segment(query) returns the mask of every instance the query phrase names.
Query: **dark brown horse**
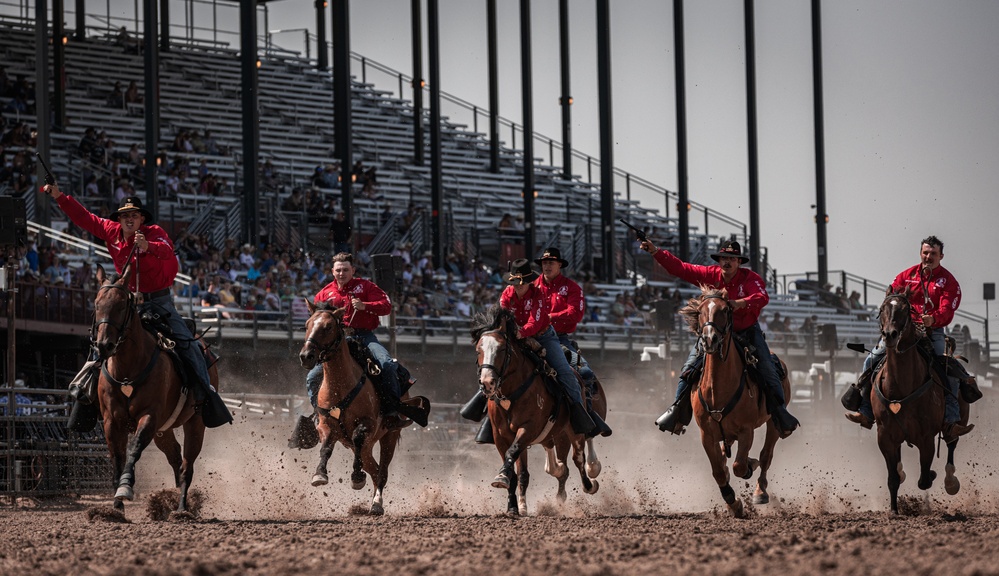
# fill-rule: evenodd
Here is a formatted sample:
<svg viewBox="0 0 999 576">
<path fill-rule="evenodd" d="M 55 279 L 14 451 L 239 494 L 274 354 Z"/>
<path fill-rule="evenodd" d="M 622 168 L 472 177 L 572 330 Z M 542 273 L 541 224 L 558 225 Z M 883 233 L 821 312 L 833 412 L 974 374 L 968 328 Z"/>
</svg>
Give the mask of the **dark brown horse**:
<svg viewBox="0 0 999 576">
<path fill-rule="evenodd" d="M 923 337 L 922 329 L 913 320 L 909 292 L 888 294 L 880 307 L 879 314 L 880 329 L 885 348 L 885 362 L 874 376 L 871 397 L 873 411 L 878 428 L 878 444 L 887 465 L 891 510 L 898 514 L 897 494 L 899 486 L 905 479 L 901 459 L 901 446 L 904 441 L 918 449 L 920 457 L 920 475 L 917 485 L 922 490 L 928 490 L 937 476 L 931 468 L 934 455 L 934 438 L 942 429 L 944 419 L 946 383 L 940 383 L 936 372 L 918 349 L 919 340 Z M 960 483 L 954 474 L 954 452 L 957 444 L 956 440 L 947 445 L 948 455 L 946 467 L 945 490 L 952 496 L 959 491 Z M 969 408 L 965 401 L 959 397 L 962 425 L 968 422 Z"/>
<path fill-rule="evenodd" d="M 323 382 L 318 394 L 319 432 L 321 445 L 320 460 L 312 480 L 313 487 L 328 484 L 327 463 L 338 440 L 354 453 L 351 487 L 357 491 L 364 487 L 366 480 L 365 472 L 373 478 L 374 493 L 370 509 L 371 514 L 384 514 L 383 491 L 387 481 L 389 468 L 400 438 L 401 426 L 389 426 L 382 411 L 378 391 L 366 372 L 352 357 L 347 344 L 343 320 L 344 308 L 335 309 L 325 302 L 316 306 L 308 302 L 311 315 L 306 324 L 306 338 L 299 356 L 303 367 L 310 369 L 318 363 L 323 363 Z M 403 394 L 403 402 L 423 412 L 424 418 L 429 411 L 429 402 L 423 397 L 409 398 L 408 394 Z M 377 461 L 373 458 L 373 446 L 379 444 L 380 455 Z"/>
<path fill-rule="evenodd" d="M 527 447 L 539 443 L 546 451 L 545 471 L 559 480 L 558 500 L 565 501 L 565 483 L 569 474 L 565 461 L 571 446 L 573 461 L 580 473 L 584 491 L 589 494 L 595 494 L 600 486 L 595 479 L 601 468 L 591 440 L 573 433 L 565 407 L 565 401 L 558 402 L 546 386 L 531 360 L 526 357 L 516 336 L 517 324 L 512 313 L 499 307 L 493 307 L 476 318 L 472 333 L 475 340 L 480 387 L 488 399 L 487 407 L 496 448 L 504 462 L 491 486 L 508 490 L 508 515 L 527 514 L 526 492 L 529 484 L 528 458 Z M 593 398 L 593 409 L 603 418 L 606 414 L 606 397 L 598 382 Z M 588 444 L 589 454 L 584 450 Z"/>
<path fill-rule="evenodd" d="M 771 464 L 779 434 L 767 411 L 761 385 L 751 377 L 733 334 L 733 313 L 726 290 L 716 291 L 702 287 L 702 296 L 690 300 L 681 312 L 686 318 L 690 328 L 698 337 L 705 355 L 704 369 L 700 381 L 692 391 L 692 404 L 694 417 L 701 431 L 701 442 L 711 464 L 713 476 L 731 513 L 740 518 L 744 516 L 743 504 L 729 484 L 729 472 L 725 462 L 731 455 L 731 445 L 738 442 L 738 449 L 731 470 L 740 479 L 749 480 L 756 469 L 760 471 L 753 500 L 756 505 L 769 503 L 767 472 Z M 758 460 L 749 458 L 755 430 L 762 425 L 767 425 L 766 437 Z M 785 400 L 790 399 L 790 383 L 785 375 L 782 382 Z M 760 362 L 769 362 L 771 358 L 759 358 Z"/>
<path fill-rule="evenodd" d="M 118 280 L 112 282 L 101 267 L 97 267 L 97 280 L 100 285 L 95 301 L 95 319 L 92 334 L 102 365 L 98 388 L 99 404 L 117 488 L 114 499 L 114 508 L 124 510 L 123 501 L 134 499 L 135 465 L 151 440 L 164 453 L 173 470 L 180 495 L 177 512 L 186 512 L 188 491 L 194 475 L 194 463 L 202 449 L 205 427 L 200 414 L 195 411 L 194 394 L 186 389 L 182 378 L 165 349 L 170 345 L 160 341 L 144 328 L 141 322 L 135 297 L 127 288 L 132 269 L 130 264 Z M 184 433 L 183 454 L 172 430 L 182 426 Z M 209 366 L 211 384 L 218 390 L 217 367 Z"/>
</svg>

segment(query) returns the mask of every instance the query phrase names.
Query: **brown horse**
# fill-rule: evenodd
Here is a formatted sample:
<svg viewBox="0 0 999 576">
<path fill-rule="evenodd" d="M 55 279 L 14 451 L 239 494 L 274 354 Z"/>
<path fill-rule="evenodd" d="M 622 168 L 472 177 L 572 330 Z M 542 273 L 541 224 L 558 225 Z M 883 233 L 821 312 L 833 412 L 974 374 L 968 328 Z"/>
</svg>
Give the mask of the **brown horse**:
<svg viewBox="0 0 999 576">
<path fill-rule="evenodd" d="M 376 386 L 362 367 L 353 359 L 347 346 L 343 320 L 344 308 L 332 308 L 327 302 L 316 306 L 307 301 L 311 315 L 306 324 L 305 342 L 299 354 L 301 365 L 309 370 L 318 363 L 323 363 L 323 382 L 318 394 L 319 432 L 321 445 L 320 460 L 312 480 L 313 487 L 328 484 L 327 464 L 337 440 L 352 450 L 354 455 L 351 487 L 359 491 L 365 484 L 365 472 L 373 478 L 374 493 L 370 509 L 371 514 L 384 514 L 383 490 L 387 482 L 389 467 L 400 438 L 401 426 L 387 426 Z M 429 412 L 429 402 L 423 397 L 410 398 L 405 393 L 402 399 L 408 408 L 422 412 L 424 419 Z M 380 454 L 378 461 L 374 461 L 373 448 L 376 442 L 379 446 Z M 407 420 L 404 427 L 413 422 Z"/>
<path fill-rule="evenodd" d="M 918 449 L 920 458 L 920 475 L 917 485 L 921 490 L 928 490 L 937 476 L 931 468 L 934 455 L 934 437 L 941 432 L 944 420 L 946 384 L 938 382 L 938 375 L 917 347 L 923 332 L 912 319 L 911 294 L 907 291 L 902 293 L 888 293 L 879 310 L 880 328 L 885 348 L 885 362 L 874 376 L 871 397 L 873 411 L 878 428 L 878 443 L 888 469 L 888 485 L 892 512 L 898 513 L 897 495 L 899 486 L 905 478 L 901 460 L 901 446 L 904 441 Z M 954 456 L 957 441 L 947 444 L 948 454 L 944 489 L 952 496 L 959 491 L 960 483 L 955 475 Z M 959 396 L 962 424 L 967 424 L 969 413 L 968 404 Z"/>
<path fill-rule="evenodd" d="M 472 335 L 476 342 L 477 364 L 480 386 L 488 400 L 487 407 L 496 448 L 504 462 L 491 486 L 508 490 L 508 515 L 527 514 L 526 493 L 529 483 L 527 447 L 539 443 L 546 451 L 545 471 L 560 481 L 557 496 L 560 501 L 566 500 L 565 484 L 569 474 L 565 461 L 571 445 L 573 453 L 572 459 L 580 474 L 586 494 L 595 494 L 600 486 L 595 479 L 601 468 L 591 440 L 573 433 L 566 409 L 559 409 L 560 404 L 546 386 L 531 360 L 526 357 L 516 337 L 517 325 L 513 313 L 495 306 L 475 319 Z M 603 418 L 606 414 L 606 398 L 598 382 L 593 398 L 593 409 Z"/>
<path fill-rule="evenodd" d="M 705 354 L 704 369 L 699 383 L 692 391 L 692 404 L 694 417 L 701 431 L 701 442 L 711 464 L 713 476 L 730 511 L 736 518 L 744 517 L 743 505 L 730 485 L 726 459 L 731 456 L 731 444 L 738 442 L 738 450 L 731 470 L 737 477 L 749 480 L 757 467 L 760 471 L 753 501 L 756 505 L 769 503 L 767 472 L 771 464 L 779 433 L 767 411 L 761 385 L 752 379 L 734 337 L 733 314 L 726 290 L 716 291 L 703 287 L 701 296 L 690 300 L 681 313 L 686 317 L 691 330 L 696 334 Z M 756 428 L 767 425 L 766 437 L 758 460 L 749 458 Z M 790 399 L 790 383 L 785 375 L 782 382 L 785 400 Z M 760 358 L 761 362 L 771 361 L 771 358 Z"/>
<path fill-rule="evenodd" d="M 205 429 L 200 413 L 195 411 L 194 395 L 186 389 L 182 378 L 168 354 L 162 350 L 170 345 L 160 341 L 144 328 L 141 322 L 135 297 L 127 288 L 133 267 L 129 264 L 120 278 L 112 282 L 101 267 L 96 268 L 99 286 L 95 301 L 95 318 L 92 335 L 102 366 L 98 387 L 99 404 L 117 488 L 114 499 L 114 508 L 124 510 L 123 500 L 134 500 L 135 464 L 151 440 L 164 453 L 173 470 L 180 495 L 177 512 L 186 512 L 188 491 L 194 475 L 194 463 L 202 448 Z M 183 454 L 172 430 L 181 426 L 184 432 Z M 210 382 L 218 390 L 217 367 L 209 366 Z"/>
</svg>

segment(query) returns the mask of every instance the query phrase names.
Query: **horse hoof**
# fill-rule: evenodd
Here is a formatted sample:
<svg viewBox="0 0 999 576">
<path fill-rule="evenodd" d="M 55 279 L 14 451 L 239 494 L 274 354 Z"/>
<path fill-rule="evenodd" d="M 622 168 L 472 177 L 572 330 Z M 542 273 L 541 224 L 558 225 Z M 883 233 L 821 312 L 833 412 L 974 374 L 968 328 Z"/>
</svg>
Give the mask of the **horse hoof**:
<svg viewBox="0 0 999 576">
<path fill-rule="evenodd" d="M 352 474 L 351 479 L 351 485 L 352 489 L 356 490 L 360 490 L 365 486 L 366 480 L 366 475 L 362 472 Z"/>
<path fill-rule="evenodd" d="M 124 486 L 119 486 L 115 494 L 116 502 L 123 500 L 133 501 L 134 497 L 134 493 L 131 486 L 123 485 Z"/>
<path fill-rule="evenodd" d="M 384 514 L 384 509 L 381 503 L 372 503 L 370 510 L 370 515 L 374 515 L 379 516 Z"/>
<path fill-rule="evenodd" d="M 511 507 L 506 511 L 507 516 L 514 517 L 518 517 L 520 516 L 519 511 L 517 507 Z"/>
<path fill-rule="evenodd" d="M 528 512 L 526 504 L 522 504 L 524 505 L 518 505 L 518 515 L 525 516 L 529 513 Z"/>
<path fill-rule="evenodd" d="M 118 498 L 115 498 L 113 502 L 113 508 L 116 510 L 120 512 L 124 512 L 124 504 L 122 500 Z"/>
<path fill-rule="evenodd" d="M 497 488 L 509 490 L 509 486 L 509 481 L 505 474 L 501 473 L 494 478 L 491 484 L 492 487 Z"/>
<path fill-rule="evenodd" d="M 591 483 L 591 489 L 589 490 L 583 489 L 586 493 L 591 495 L 597 493 L 597 492 L 599 488 L 599 482 L 596 480 L 592 480 Z"/>
<path fill-rule="evenodd" d="M 740 519 L 745 518 L 745 514 L 742 502 L 740 499 L 736 499 L 733 503 L 729 505 L 729 509 L 733 516 Z"/>
<path fill-rule="evenodd" d="M 960 489 L 960 482 L 954 474 L 955 472 L 955 466 L 948 463 L 945 467 L 945 489 L 948 495 L 956 495 Z"/>
<path fill-rule="evenodd" d="M 560 504 L 564 504 L 567 499 L 567 494 L 565 490 L 561 490 L 557 493 L 556 497 L 558 501 Z"/>
<path fill-rule="evenodd" d="M 602 469 L 601 463 L 597 461 L 585 465 L 587 476 L 592 479 L 597 477 L 600 473 Z"/>
<path fill-rule="evenodd" d="M 753 500 L 753 505 L 764 505 L 768 504 L 770 500 L 768 494 L 764 493 L 765 494 L 760 494 L 754 495 Z"/>
<path fill-rule="evenodd" d="M 311 481 L 311 485 L 315 487 L 322 486 L 328 484 L 328 476 L 324 474 L 316 473 L 313 477 Z"/>
</svg>

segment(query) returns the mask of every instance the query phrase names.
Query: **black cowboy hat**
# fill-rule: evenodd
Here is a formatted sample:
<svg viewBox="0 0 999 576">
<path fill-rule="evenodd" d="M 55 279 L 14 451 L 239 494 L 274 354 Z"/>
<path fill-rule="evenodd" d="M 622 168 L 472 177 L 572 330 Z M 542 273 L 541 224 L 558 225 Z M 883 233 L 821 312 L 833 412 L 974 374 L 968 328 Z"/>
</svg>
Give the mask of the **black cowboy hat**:
<svg viewBox="0 0 999 576">
<path fill-rule="evenodd" d="M 110 220 L 118 221 L 121 214 L 134 211 L 137 211 L 145 217 L 144 225 L 152 224 L 154 219 L 152 213 L 142 207 L 141 199 L 135 196 L 130 196 L 123 199 L 118 209 L 109 216 Z"/>
<path fill-rule="evenodd" d="M 739 258 L 741 263 L 745 263 L 749 261 L 748 257 L 742 254 L 741 246 L 737 241 L 731 240 L 723 241 L 717 253 L 711 254 L 710 257 L 717 262 L 720 261 L 720 257 L 734 257 Z"/>
<path fill-rule="evenodd" d="M 539 274 L 534 271 L 529 260 L 522 258 L 511 261 L 508 273 L 504 275 L 503 279 L 506 284 L 513 285 L 521 285 L 532 282 L 538 278 Z"/>
<path fill-rule="evenodd" d="M 546 260 L 551 260 L 560 262 L 560 263 L 563 268 L 569 265 L 568 261 L 562 258 L 558 248 L 548 247 L 539 259 L 535 259 L 534 262 L 540 266 Z"/>
</svg>

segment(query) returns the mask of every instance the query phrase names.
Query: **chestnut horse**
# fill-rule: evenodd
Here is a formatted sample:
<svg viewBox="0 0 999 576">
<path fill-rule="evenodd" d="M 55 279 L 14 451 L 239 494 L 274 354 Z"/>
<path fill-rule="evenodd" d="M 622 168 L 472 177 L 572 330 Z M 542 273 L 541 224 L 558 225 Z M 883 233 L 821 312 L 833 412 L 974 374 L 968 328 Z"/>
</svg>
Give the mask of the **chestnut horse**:
<svg viewBox="0 0 999 576">
<path fill-rule="evenodd" d="M 202 450 L 205 428 L 200 412 L 195 411 L 194 394 L 187 389 L 170 356 L 162 350 L 172 347 L 151 334 L 142 325 L 135 296 L 127 287 L 134 268 L 130 262 L 119 279 L 113 281 L 107 277 L 102 267 L 97 267 L 96 276 L 100 285 L 95 300 L 95 319 L 92 331 L 92 337 L 102 365 L 98 386 L 99 405 L 113 469 L 113 480 L 117 488 L 114 498 L 114 508 L 124 510 L 123 501 L 134 498 L 135 465 L 151 440 L 164 453 L 173 471 L 180 494 L 177 512 L 186 512 L 188 491 L 194 475 L 194 462 Z M 181 426 L 184 433 L 183 454 L 172 430 Z M 208 370 L 212 386 L 218 389 L 217 368 L 213 364 Z"/>
<path fill-rule="evenodd" d="M 680 312 L 686 317 L 690 329 L 696 334 L 705 355 L 704 367 L 700 381 L 691 392 L 694 417 L 701 431 L 701 441 L 712 467 L 712 474 L 731 513 L 738 518 L 744 517 L 743 504 L 729 483 L 729 472 L 726 464 L 733 443 L 738 443 L 738 450 L 731 470 L 737 477 L 749 480 L 756 468 L 760 471 L 753 499 L 754 504 L 765 504 L 769 502 L 767 472 L 771 464 L 779 434 L 767 410 L 761 384 L 749 377 L 749 371 L 734 336 L 732 308 L 725 290 L 718 291 L 703 287 L 700 297 L 691 299 Z M 765 442 L 758 459 L 749 458 L 756 428 L 767 425 Z M 785 400 L 790 399 L 790 383 L 785 375 L 782 383 Z M 760 358 L 759 362 L 770 362 L 771 358 Z"/>
<path fill-rule="evenodd" d="M 514 314 L 495 305 L 475 319 L 472 335 L 476 342 L 477 368 L 481 390 L 488 399 L 487 407 L 496 448 L 503 460 L 503 465 L 491 485 L 508 491 L 508 515 L 527 514 L 526 492 L 529 484 L 528 458 L 527 447 L 539 443 L 546 451 L 545 471 L 559 480 L 557 498 L 562 502 L 566 499 L 565 484 L 569 474 L 565 461 L 571 445 L 573 461 L 580 473 L 584 491 L 588 494 L 595 494 L 600 486 L 595 479 L 602 468 L 594 450 L 592 440 L 574 433 L 569 425 L 568 410 L 558 408 L 567 401 L 558 402 L 546 386 L 531 360 L 526 357 L 516 336 L 517 326 Z M 592 408 L 603 418 L 606 414 L 606 398 L 598 381 Z"/>
<path fill-rule="evenodd" d="M 885 362 L 874 376 L 871 397 L 873 411 L 878 428 L 878 443 L 888 469 L 888 485 L 892 513 L 898 513 L 897 495 L 899 486 L 905 479 L 901 459 L 901 446 L 903 442 L 918 448 L 920 459 L 920 475 L 917 485 L 921 490 L 928 490 L 937 476 L 931 468 L 934 452 L 934 437 L 941 432 L 944 419 L 946 386 L 937 381 L 938 376 L 928 360 L 917 348 L 923 329 L 913 321 L 909 292 L 887 294 L 879 310 L 880 329 L 885 348 Z M 945 491 L 952 496 L 959 491 L 960 483 L 955 475 L 954 454 L 957 442 L 947 444 L 948 455 L 946 467 Z M 968 404 L 959 396 L 962 424 L 967 424 L 969 413 Z"/>
<path fill-rule="evenodd" d="M 356 490 L 362 489 L 366 481 L 365 472 L 372 477 L 374 493 L 370 508 L 370 514 L 379 515 L 384 513 L 383 490 L 387 481 L 389 468 L 400 438 L 401 427 L 389 427 L 382 412 L 378 391 L 366 372 L 352 357 L 347 344 L 343 320 L 344 308 L 334 308 L 328 303 L 313 304 L 307 300 L 311 315 L 306 324 L 305 342 L 299 354 L 301 365 L 309 370 L 318 363 L 323 363 L 323 381 L 317 397 L 319 420 L 317 426 L 321 442 L 320 461 L 312 480 L 313 487 L 328 484 L 327 463 L 338 440 L 354 453 L 351 487 Z M 403 394 L 404 408 L 421 412 L 424 424 L 430 408 L 429 401 L 422 397 L 410 398 Z M 373 457 L 373 448 L 376 442 L 379 446 L 380 455 L 377 462 Z"/>
</svg>

